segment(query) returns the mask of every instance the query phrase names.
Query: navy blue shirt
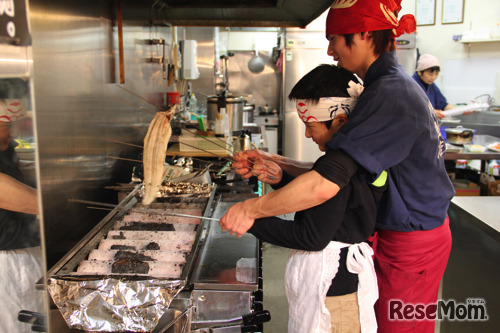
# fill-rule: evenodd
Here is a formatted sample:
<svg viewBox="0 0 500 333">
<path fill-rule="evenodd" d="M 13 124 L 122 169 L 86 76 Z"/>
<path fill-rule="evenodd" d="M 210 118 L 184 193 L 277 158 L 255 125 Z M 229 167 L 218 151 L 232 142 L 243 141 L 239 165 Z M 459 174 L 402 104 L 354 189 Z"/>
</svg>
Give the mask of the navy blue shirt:
<svg viewBox="0 0 500 333">
<path fill-rule="evenodd" d="M 436 84 L 433 83 L 429 85 L 425 84 L 418 75 L 416 71 L 412 77 L 419 85 L 424 91 L 427 95 L 433 107 L 437 110 L 443 110 L 448 104 L 446 99 L 439 89 Z"/>
<path fill-rule="evenodd" d="M 378 228 L 397 231 L 431 230 L 442 225 L 446 217 L 449 203 L 454 194 L 454 190 L 444 166 L 445 142 L 441 135 L 435 112 L 425 93 L 398 63 L 395 51 L 382 54 L 370 67 L 364 81 L 365 89 L 348 121 L 333 137 L 326 145 L 332 149 L 344 151 L 348 154 L 362 167 L 368 171 L 373 182 L 385 170 L 389 170 L 388 188 L 379 203 L 376 222 Z"/>
</svg>

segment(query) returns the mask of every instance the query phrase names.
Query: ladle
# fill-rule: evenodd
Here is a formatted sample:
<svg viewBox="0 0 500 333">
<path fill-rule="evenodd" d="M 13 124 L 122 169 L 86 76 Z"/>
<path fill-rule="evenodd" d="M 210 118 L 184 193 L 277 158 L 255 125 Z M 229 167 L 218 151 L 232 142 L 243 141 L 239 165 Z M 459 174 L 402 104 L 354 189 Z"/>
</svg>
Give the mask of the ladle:
<svg viewBox="0 0 500 333">
<path fill-rule="evenodd" d="M 265 64 L 264 60 L 260 57 L 259 56 L 257 47 L 256 46 L 255 52 L 255 56 L 249 61 L 248 66 L 249 69 L 252 73 L 257 74 L 261 73 L 264 69 L 265 68 Z"/>
</svg>

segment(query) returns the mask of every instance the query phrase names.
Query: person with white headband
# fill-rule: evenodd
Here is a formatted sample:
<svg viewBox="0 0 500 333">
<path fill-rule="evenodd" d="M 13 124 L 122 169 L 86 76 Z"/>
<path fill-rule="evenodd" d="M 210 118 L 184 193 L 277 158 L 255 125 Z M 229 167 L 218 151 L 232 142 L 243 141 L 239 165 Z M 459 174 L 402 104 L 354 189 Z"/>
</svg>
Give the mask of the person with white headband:
<svg viewBox="0 0 500 333">
<path fill-rule="evenodd" d="M 378 295 L 377 283 L 372 258 L 373 251 L 366 241 L 374 231 L 377 201 L 385 191 L 386 173 L 373 183 L 367 182 L 364 170 L 345 154 L 327 149 L 326 144 L 348 120 L 351 113 L 356 112 L 356 102 L 363 89 L 353 74 L 337 66 L 324 64 L 317 67 L 303 77 L 292 89 L 289 98 L 296 101 L 297 113 L 306 126 L 305 136 L 312 139 L 325 154 L 316 161 L 308 173 L 296 178 L 271 160 L 256 159 L 253 171 L 261 178 L 271 174 L 278 178 L 272 180 L 275 191 L 258 198 L 235 204 L 221 221 L 222 227 L 225 219 L 230 219 L 233 211 L 257 212 L 262 204 L 273 204 L 276 195 L 287 194 L 292 183 L 300 183 L 302 177 L 317 176 L 329 182 L 339 184 L 338 194 L 326 199 L 322 204 L 302 210 L 293 206 L 289 208 L 297 209 L 293 222 L 276 217 L 257 218 L 248 232 L 267 242 L 292 249 L 286 266 L 285 284 L 289 307 L 288 333 L 312 332 L 316 333 L 339 332 L 376 332 L 377 326 L 373 307 Z M 348 165 L 349 172 L 348 176 L 337 176 L 330 166 L 334 160 L 339 160 Z"/>
<path fill-rule="evenodd" d="M 0 99 L 0 320 L 3 332 L 15 332 L 26 333 L 31 332 L 31 325 L 21 322 L 17 319 L 19 311 L 26 310 L 37 312 L 44 312 L 43 294 L 35 288 L 36 283 L 43 275 L 42 255 L 39 236 L 40 226 L 35 217 L 38 212 L 38 198 L 36 189 L 24 184 L 24 178 L 19 166 L 19 160 L 14 148 L 19 144 L 12 138 L 17 122 L 25 117 L 26 105 L 22 99 Z"/>
</svg>

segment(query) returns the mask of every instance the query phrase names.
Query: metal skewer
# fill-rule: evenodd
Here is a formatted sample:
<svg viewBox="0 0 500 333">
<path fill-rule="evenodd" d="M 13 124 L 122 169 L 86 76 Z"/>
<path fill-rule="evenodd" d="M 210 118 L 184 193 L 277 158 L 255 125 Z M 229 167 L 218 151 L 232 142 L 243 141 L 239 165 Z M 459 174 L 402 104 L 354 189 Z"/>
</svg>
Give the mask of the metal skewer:
<svg viewBox="0 0 500 333">
<path fill-rule="evenodd" d="M 167 211 L 163 209 L 153 209 L 135 208 L 130 209 L 118 209 L 120 211 L 136 212 L 145 213 L 154 213 L 174 216 L 190 218 L 203 219 L 211 220 L 215 221 L 219 221 L 219 219 L 207 217 L 191 215 L 190 214 L 174 213 Z M 88 207 L 94 209 L 102 209 L 113 210 L 118 208 L 118 205 L 103 203 L 92 201 L 83 200 L 77 199 L 68 199 L 68 202 L 82 203 L 87 204 L 101 206 L 103 207 Z"/>
<path fill-rule="evenodd" d="M 215 143 L 207 138 L 197 134 L 197 133 L 190 131 L 185 128 L 182 128 L 186 131 L 206 140 L 211 142 L 219 147 L 224 149 L 233 154 L 233 151 L 221 145 Z M 197 149 L 216 156 L 217 157 L 224 159 L 232 163 L 234 159 L 231 160 L 212 152 L 190 145 L 186 143 L 182 143 L 188 146 Z M 121 89 L 128 92 L 133 95 L 150 103 L 156 106 L 155 104 L 132 92 L 120 86 L 117 86 Z M 123 99 L 116 98 L 123 101 L 145 112 L 152 113 Z M 143 147 L 115 140 L 109 139 L 112 141 L 137 147 L 143 148 Z M 267 173 L 267 178 L 272 179 L 277 179 L 277 177 Z M 216 138 L 221 142 L 232 147 L 234 146 L 224 141 L 219 138 Z M 255 162 L 247 159 L 247 162 L 251 164 L 251 165 L 255 165 Z M 183 124 L 189 124 L 185 121 L 181 121 Z M 125 159 L 123 158 L 115 158 L 118 159 Z M 115 157 L 110 157 L 113 158 Z"/>
<path fill-rule="evenodd" d="M 143 146 L 134 144 L 121 141 L 113 139 L 108 139 L 108 141 L 109 141 L 122 144 L 135 147 L 140 148 L 144 148 Z"/>
<path fill-rule="evenodd" d="M 143 161 L 139 160 L 126 158 L 109 155 L 107 155 L 108 158 L 112 158 L 113 159 L 129 161 L 139 163 L 143 163 Z M 191 167 L 192 170 L 205 170 L 208 168 L 199 168 Z M 205 162 L 211 165 L 212 163 L 204 161 L 202 162 Z M 213 169 L 212 169 L 212 171 L 217 171 Z"/>
<path fill-rule="evenodd" d="M 204 136 L 202 136 L 196 133 L 185 128 L 182 129 L 186 131 L 189 133 L 194 134 L 194 135 L 212 143 L 217 146 L 224 149 L 232 154 L 234 153 L 234 151 L 227 148 L 227 147 L 220 145 L 216 143 Z M 214 138 L 218 139 L 220 142 L 224 142 L 224 143 L 226 142 L 216 137 Z M 228 145 L 232 147 L 233 149 L 233 147 L 234 146 L 229 143 L 225 143 Z"/>
<path fill-rule="evenodd" d="M 210 151 L 197 147 L 184 143 L 185 145 L 199 150 L 216 156 L 227 161 L 232 163 L 236 161 L 235 160 L 224 157 Z M 270 179 L 278 179 L 277 177 L 272 175 L 272 174 L 267 173 L 267 171 L 265 171 L 266 173 L 266 177 Z M 246 160 L 254 165 L 256 163 L 249 160 Z M 267 165 L 266 168 L 267 170 Z M 251 170 L 253 170 L 252 168 Z"/>
<path fill-rule="evenodd" d="M 156 108 L 161 109 L 159 106 L 145 98 L 121 86 L 117 85 L 117 87 L 123 90 L 140 99 L 155 106 Z M 147 110 L 146 112 L 148 112 Z"/>
<path fill-rule="evenodd" d="M 114 96 L 115 99 L 122 101 L 140 110 L 150 114 L 154 114 L 157 112 L 155 111 L 150 111 L 134 104 L 124 99 Z"/>
<path fill-rule="evenodd" d="M 144 162 L 139 160 L 133 159 L 132 159 L 120 157 L 109 155 L 106 156 L 109 158 L 120 160 L 130 161 L 133 162 L 142 163 Z"/>
<path fill-rule="evenodd" d="M 117 140 L 112 139 L 108 139 L 108 141 L 109 141 L 122 144 L 131 146 L 143 149 L 144 147 L 142 146 Z M 200 159 L 199 159 L 192 157 L 188 157 L 190 158 L 197 161 L 202 162 L 206 164 L 215 164 L 220 166 L 224 166 L 222 164 L 218 163 L 211 162 Z M 138 162 L 142 163 L 143 161 L 129 159 L 125 158 L 110 156 L 108 156 L 108 157 L 116 159 L 120 159 Z"/>
<path fill-rule="evenodd" d="M 184 130 L 195 135 L 203 138 L 206 139 L 206 138 L 202 136 L 195 132 L 189 131 L 186 127 L 182 128 Z M 232 147 L 233 147 L 233 145 L 229 143 L 226 142 L 218 137 L 214 137 L 214 138 L 222 143 L 226 144 Z M 190 125 L 194 126 L 197 130 L 201 130 L 198 126 L 191 124 L 185 121 L 181 120 L 180 122 L 186 125 Z M 234 151 L 228 149 L 222 146 L 218 146 L 227 150 L 232 153 L 234 153 Z M 209 141 L 213 143 L 213 142 L 209 140 Z"/>
<path fill-rule="evenodd" d="M 187 132 L 196 135 L 196 136 L 208 141 L 211 143 L 212 143 L 218 147 L 222 148 L 233 154 L 234 154 L 234 149 L 232 150 L 228 149 L 225 147 L 221 145 L 219 145 L 205 137 L 195 132 L 191 131 L 186 128 L 182 128 Z M 221 139 L 216 137 L 214 138 L 218 139 L 221 143 L 222 142 L 234 148 L 234 146 L 229 143 L 227 143 Z M 247 159 L 247 162 L 253 165 L 255 165 L 255 162 Z M 196 148 L 202 150 L 201 148 L 190 146 L 191 147 Z M 186 124 L 188 123 L 184 121 L 182 123 Z M 190 145 L 185 144 L 188 146 Z M 269 178 L 273 179 L 270 177 L 269 177 Z M 273 178 L 276 179 L 276 178 L 277 177 Z M 233 161 L 234 163 L 234 158 Z M 267 170 L 267 165 L 266 168 Z"/>
</svg>

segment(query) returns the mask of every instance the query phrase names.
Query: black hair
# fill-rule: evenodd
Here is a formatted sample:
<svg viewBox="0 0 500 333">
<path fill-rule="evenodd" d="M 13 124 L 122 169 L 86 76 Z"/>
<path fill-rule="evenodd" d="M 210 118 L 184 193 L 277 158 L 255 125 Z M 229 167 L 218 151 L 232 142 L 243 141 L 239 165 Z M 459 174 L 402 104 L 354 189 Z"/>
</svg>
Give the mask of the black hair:
<svg viewBox="0 0 500 333">
<path fill-rule="evenodd" d="M 290 100 L 301 99 L 311 100 L 317 103 L 321 97 L 350 97 L 347 91 L 348 84 L 351 80 L 359 84 L 359 81 L 355 75 L 345 69 L 335 65 L 325 64 L 321 64 L 302 77 L 295 85 L 292 89 L 288 97 Z"/>
<path fill-rule="evenodd" d="M 325 64 L 321 64 L 302 77 L 295 85 L 292 89 L 288 97 L 290 100 L 299 99 L 304 99 L 313 101 L 317 103 L 321 97 L 350 97 L 347 91 L 349 81 L 359 82 L 357 77 L 349 71 L 335 65 Z M 324 122 L 327 128 L 329 129 L 332 123 L 332 119 Z"/>
<path fill-rule="evenodd" d="M 388 30 L 380 30 L 371 32 L 371 38 L 373 39 L 374 49 L 374 53 L 377 57 L 386 52 L 396 50 L 396 44 L 393 35 L 392 29 Z M 353 42 L 353 38 L 354 34 L 344 34 L 346 46 L 350 48 Z"/>
</svg>

